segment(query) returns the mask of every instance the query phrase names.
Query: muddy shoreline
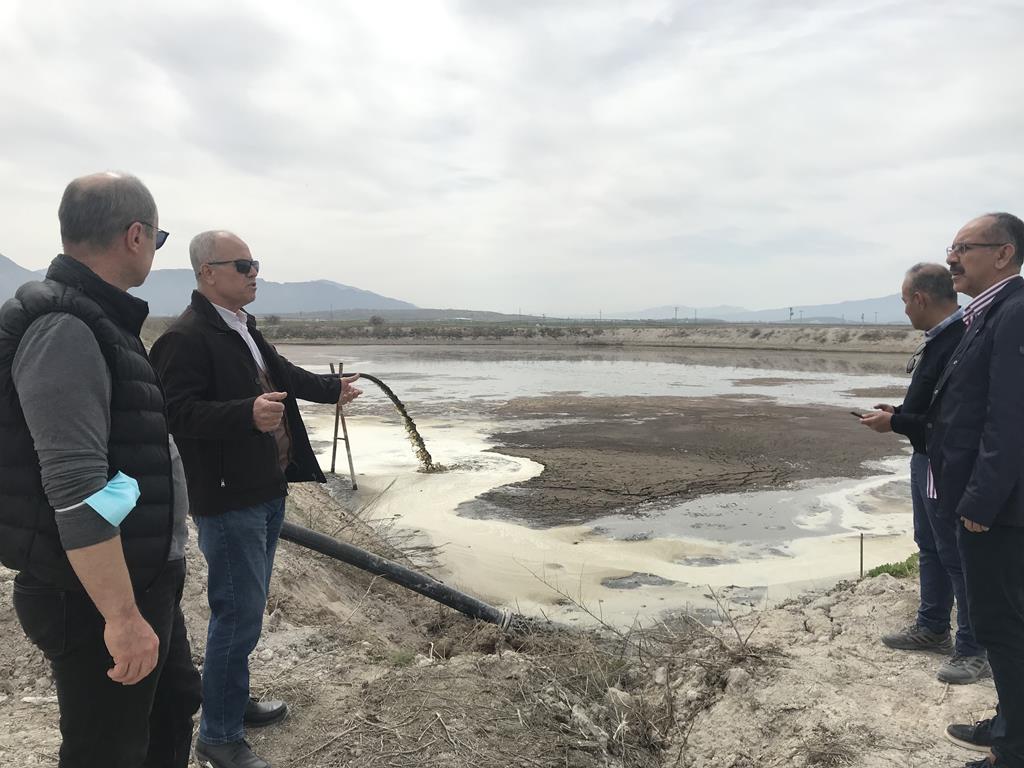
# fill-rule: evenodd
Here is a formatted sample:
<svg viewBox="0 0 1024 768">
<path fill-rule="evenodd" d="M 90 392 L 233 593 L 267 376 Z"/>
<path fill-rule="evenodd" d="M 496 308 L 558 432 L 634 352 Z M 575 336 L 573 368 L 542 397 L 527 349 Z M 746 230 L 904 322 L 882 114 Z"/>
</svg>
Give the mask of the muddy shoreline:
<svg viewBox="0 0 1024 768">
<path fill-rule="evenodd" d="M 877 434 L 860 426 L 845 408 L 836 407 L 779 405 L 769 398 L 718 397 L 714 398 L 657 397 L 635 398 L 555 396 L 512 400 L 497 410 L 497 415 L 514 427 L 517 420 L 526 422 L 524 430 L 508 429 L 493 435 L 495 453 L 532 459 L 544 466 L 544 472 L 530 480 L 494 489 L 458 509 L 460 515 L 479 518 L 499 517 L 537 528 L 583 523 L 611 514 L 635 514 L 708 494 L 783 488 L 796 481 L 823 478 L 860 478 L 873 473 L 864 463 L 900 454 L 905 444 L 898 436 Z M 542 419 L 541 427 L 529 422 Z"/>
</svg>

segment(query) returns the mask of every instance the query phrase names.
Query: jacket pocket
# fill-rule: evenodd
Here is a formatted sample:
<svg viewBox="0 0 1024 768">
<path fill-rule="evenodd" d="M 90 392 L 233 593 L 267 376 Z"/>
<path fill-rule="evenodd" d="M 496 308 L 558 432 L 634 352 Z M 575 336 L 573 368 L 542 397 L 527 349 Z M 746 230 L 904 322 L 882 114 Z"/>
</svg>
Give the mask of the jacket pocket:
<svg viewBox="0 0 1024 768">
<path fill-rule="evenodd" d="M 17 616 L 28 639 L 42 651 L 48 659 L 63 653 L 66 647 L 66 592 L 58 588 L 44 585 L 27 585 L 20 583 L 16 578 L 13 591 L 13 603 Z"/>
</svg>

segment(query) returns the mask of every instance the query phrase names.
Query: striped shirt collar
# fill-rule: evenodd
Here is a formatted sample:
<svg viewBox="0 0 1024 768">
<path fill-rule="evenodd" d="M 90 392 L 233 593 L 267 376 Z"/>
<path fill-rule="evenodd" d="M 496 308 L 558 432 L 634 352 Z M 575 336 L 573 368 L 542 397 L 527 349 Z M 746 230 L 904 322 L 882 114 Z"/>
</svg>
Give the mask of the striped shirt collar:
<svg viewBox="0 0 1024 768">
<path fill-rule="evenodd" d="M 926 343 L 938 336 L 945 328 L 964 317 L 964 310 L 958 307 L 956 311 L 932 328 L 925 332 L 924 337 Z"/>
<path fill-rule="evenodd" d="M 978 295 L 968 304 L 964 310 L 964 320 L 967 325 L 970 325 L 976 317 L 988 307 L 994 300 L 1002 288 L 1013 281 L 1022 279 L 1021 275 L 1017 274 L 1009 277 L 993 285 Z"/>
</svg>

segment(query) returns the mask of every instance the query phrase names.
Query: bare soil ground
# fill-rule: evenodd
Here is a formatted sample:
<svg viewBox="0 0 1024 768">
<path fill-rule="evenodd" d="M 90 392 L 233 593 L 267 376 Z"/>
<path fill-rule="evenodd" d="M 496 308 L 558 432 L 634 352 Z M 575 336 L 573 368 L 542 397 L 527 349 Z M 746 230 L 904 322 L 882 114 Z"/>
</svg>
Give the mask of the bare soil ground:
<svg viewBox="0 0 1024 768">
<path fill-rule="evenodd" d="M 589 521 L 612 512 L 623 513 L 660 501 L 679 501 L 707 494 L 780 487 L 795 480 L 828 477 L 856 477 L 868 474 L 862 462 L 900 453 L 902 446 L 893 436 L 881 436 L 859 425 L 845 408 L 780 405 L 767 398 L 585 398 L 552 396 L 540 398 L 518 398 L 497 410 L 498 417 L 517 419 L 559 419 L 571 422 L 495 435 L 496 452 L 533 459 L 546 467 L 540 475 L 524 483 L 497 488 L 481 497 L 495 506 L 471 507 L 492 515 L 495 510 L 530 525 L 539 527 Z"/>
<path fill-rule="evenodd" d="M 736 615 L 741 609 L 731 607 L 707 627 L 685 616 L 670 617 L 653 626 L 575 631 L 537 622 L 509 636 L 350 567 L 284 543 L 280 547 L 264 636 L 252 659 L 254 693 L 289 700 L 294 714 L 282 725 L 250 733 L 253 746 L 277 768 L 395 766 L 505 767 L 680 766 L 739 768 L 770 766 L 955 766 L 970 756 L 942 739 L 942 727 L 951 720 L 974 720 L 996 701 L 990 681 L 962 688 L 943 686 L 934 677 L 939 657 L 888 651 L 876 639 L 883 630 L 913 619 L 917 598 L 915 583 L 883 576 L 808 596 L 773 610 Z M 44 659 L 24 638 L 11 609 L 12 571 L 0 571 L 0 766 L 54 766 L 59 739 L 54 693 Z M 297 487 L 289 502 L 289 518 L 393 557 L 402 557 L 385 535 L 371 530 L 317 487 Z M 192 545 L 190 574 L 183 603 L 197 661 L 201 661 L 207 616 L 203 562 Z"/>
</svg>

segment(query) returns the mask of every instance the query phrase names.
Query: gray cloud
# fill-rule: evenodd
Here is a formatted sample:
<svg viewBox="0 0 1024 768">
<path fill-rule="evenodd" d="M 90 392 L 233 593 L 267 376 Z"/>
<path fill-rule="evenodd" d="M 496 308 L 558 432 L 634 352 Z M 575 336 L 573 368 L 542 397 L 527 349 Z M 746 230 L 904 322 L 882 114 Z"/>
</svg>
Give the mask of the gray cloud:
<svg viewBox="0 0 1024 768">
<path fill-rule="evenodd" d="M 63 184 L 75 174 L 108 167 L 132 169 L 151 185 L 161 207 L 161 221 L 176 234 L 161 253 L 164 266 L 185 266 L 190 232 L 225 225 L 247 237 L 273 281 L 327 277 L 425 305 L 569 313 L 670 304 L 746 304 L 752 307 L 831 301 L 889 292 L 908 263 L 935 257 L 963 221 L 982 209 L 1014 209 L 1024 178 L 1020 71 L 1024 58 L 1017 45 L 1024 9 L 994 0 L 973 3 L 880 0 L 817 4 L 747 0 L 695 3 L 661 1 L 344 3 L 316 0 L 294 7 L 239 0 L 215 6 L 191 0 L 161 9 L 111 0 L 80 4 L 18 0 L 0 14 L 0 68 L 17 76 L 0 79 L 5 147 L 0 202 L 11 214 L 0 227 L 0 250 L 31 268 L 51 257 L 56 230 L 53 212 Z"/>
</svg>

